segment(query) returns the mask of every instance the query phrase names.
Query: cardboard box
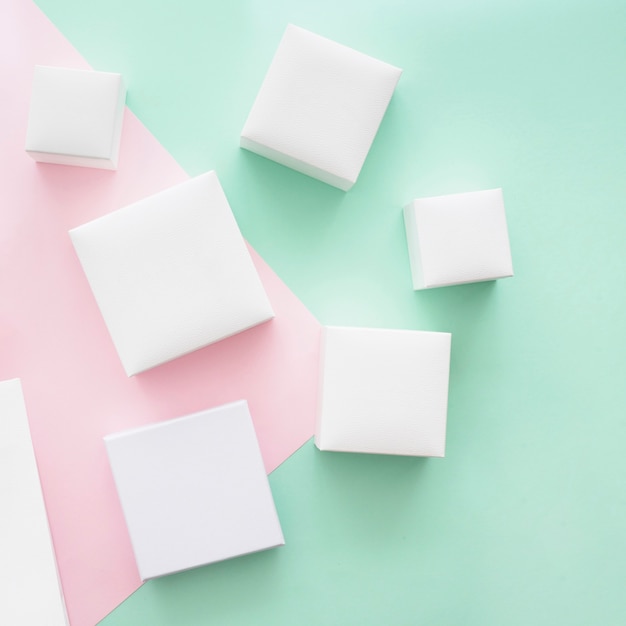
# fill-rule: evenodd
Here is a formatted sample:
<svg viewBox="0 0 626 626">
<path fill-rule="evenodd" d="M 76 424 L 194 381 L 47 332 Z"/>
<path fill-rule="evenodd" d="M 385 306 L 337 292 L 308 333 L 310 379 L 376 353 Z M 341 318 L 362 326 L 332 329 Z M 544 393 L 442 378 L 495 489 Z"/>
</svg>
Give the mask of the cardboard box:
<svg viewBox="0 0 626 626">
<path fill-rule="evenodd" d="M 243 129 L 240 142 L 242 147 L 343 190 L 349 190 L 357 179 L 401 74 L 402 70 L 298 27 L 289 24 L 282 39 Z"/>
<path fill-rule="evenodd" d="M 405 207 L 404 216 L 413 283 L 416 290 L 474 282 L 493 280 L 513 276 L 512 261 L 502 192 L 501 188 L 490 190 L 418 199 Z"/>
<path fill-rule="evenodd" d="M 240 401 L 185 417 L 108 436 L 105 441 L 110 463 L 127 524 L 141 578 L 145 580 L 285 544 L 247 403 Z"/>
<path fill-rule="evenodd" d="M 275 316 L 215 172 L 209 172 L 72 230 L 70 236 L 126 372 L 130 376 L 267 321 Z"/>
<path fill-rule="evenodd" d="M 68 624 L 57 571 L 55 558 L 37 466 L 30 435 L 29 425 L 20 380 L 0 381 L 0 492 L 2 496 L 2 512 L 0 516 L 0 586 L 2 593 L 0 604 L 0 625 L 34 625 L 59 626 Z"/>
<path fill-rule="evenodd" d="M 126 90 L 120 74 L 42 66 L 35 66 L 26 139 L 26 150 L 33 159 L 42 162 L 115 170 L 117 166 L 122 128 Z"/>
<path fill-rule="evenodd" d="M 403 455 L 444 457 L 445 442 L 451 337 L 449 333 L 357 328 L 324 327 L 322 337 L 320 383 L 315 441 L 320 450 Z"/>
</svg>

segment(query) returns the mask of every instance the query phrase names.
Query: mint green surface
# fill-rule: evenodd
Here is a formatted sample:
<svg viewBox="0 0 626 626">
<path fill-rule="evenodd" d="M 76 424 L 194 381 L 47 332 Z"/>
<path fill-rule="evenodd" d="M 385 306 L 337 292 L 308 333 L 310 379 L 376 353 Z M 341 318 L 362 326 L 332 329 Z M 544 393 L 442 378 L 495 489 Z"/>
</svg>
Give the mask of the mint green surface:
<svg viewBox="0 0 626 626">
<path fill-rule="evenodd" d="M 120 0 L 38 0 L 39 5 L 96 69 L 122 71 L 129 84 L 128 104 L 191 175 L 216 168 L 246 237 L 323 323 L 452 331 L 453 335 L 447 458 L 431 460 L 320 453 L 309 443 L 270 475 L 287 546 L 148 583 L 103 621 L 104 626 L 286 625 L 290 624 L 484 626 L 622 625 L 626 623 L 626 313 L 626 4 L 621 0 L 592 1 L 460 2 L 235 0 L 231 2 Z M 283 31 L 289 21 L 402 67 L 405 71 L 357 184 L 347 194 L 237 148 L 239 133 Z M 503 186 L 516 276 L 503 281 L 413 293 L 400 208 L 414 197 L 489 188 Z"/>
</svg>

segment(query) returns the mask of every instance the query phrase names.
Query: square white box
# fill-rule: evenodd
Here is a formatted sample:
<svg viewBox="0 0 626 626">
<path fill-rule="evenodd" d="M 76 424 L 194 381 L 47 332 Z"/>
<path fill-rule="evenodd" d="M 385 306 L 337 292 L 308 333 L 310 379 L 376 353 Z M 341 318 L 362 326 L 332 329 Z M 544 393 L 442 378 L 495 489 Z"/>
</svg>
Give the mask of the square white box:
<svg viewBox="0 0 626 626">
<path fill-rule="evenodd" d="M 296 26 L 288 25 L 241 134 L 240 146 L 343 190 L 348 190 L 356 181 L 401 74 L 402 70 Z"/>
<path fill-rule="evenodd" d="M 48 626 L 61 626 L 67 624 L 65 608 L 59 582 L 54 552 L 29 426 L 20 379 L 0 382 L 0 493 L 2 497 L 2 512 L 0 516 L 0 585 L 2 592 L 0 606 L 0 624 L 13 625 L 44 624 Z"/>
<path fill-rule="evenodd" d="M 404 208 L 404 217 L 413 283 L 416 290 L 474 282 L 486 281 L 513 276 L 512 262 L 502 189 L 480 191 L 417 199 Z"/>
<path fill-rule="evenodd" d="M 271 319 L 274 314 L 247 248 L 215 172 L 209 172 L 72 230 L 70 236 L 125 370 L 129 376 L 153 367 Z"/>
<path fill-rule="evenodd" d="M 358 328 L 324 327 L 322 338 L 320 382 L 315 442 L 320 450 L 404 455 L 444 457 L 445 442 L 451 337 L 450 333 Z"/>
<path fill-rule="evenodd" d="M 284 540 L 247 403 L 240 401 L 199 413 L 105 437 L 107 452 L 132 543 L 140 575 L 144 580 L 283 545 Z"/>
<path fill-rule="evenodd" d="M 35 66 L 26 139 L 26 150 L 33 159 L 42 162 L 115 170 L 117 166 L 122 128 L 126 91 L 121 74 L 43 66 Z"/>
</svg>

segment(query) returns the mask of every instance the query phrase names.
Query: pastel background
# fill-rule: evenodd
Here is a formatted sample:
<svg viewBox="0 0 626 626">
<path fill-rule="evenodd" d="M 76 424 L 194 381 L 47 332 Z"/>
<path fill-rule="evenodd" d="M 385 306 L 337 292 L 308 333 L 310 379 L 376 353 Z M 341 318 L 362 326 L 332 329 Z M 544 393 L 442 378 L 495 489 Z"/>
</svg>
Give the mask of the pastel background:
<svg viewBox="0 0 626 626">
<path fill-rule="evenodd" d="M 38 0 L 38 5 L 94 68 L 124 73 L 129 89 L 128 106 L 190 176 L 215 167 L 247 239 L 321 323 L 450 331 L 453 335 L 446 459 L 430 460 L 318 453 L 310 441 L 269 476 L 287 543 L 286 547 L 147 583 L 102 622 L 107 626 L 155 625 L 422 624 L 483 626 L 620 624 L 626 622 L 625 459 L 626 427 L 626 214 L 626 81 L 626 6 L 621 0 L 500 2 L 496 0 L 289 2 L 283 0 L 157 3 L 146 0 Z M 238 149 L 238 135 L 287 21 L 293 22 L 405 69 L 357 185 L 347 194 Z M 413 197 L 491 188 L 503 186 L 516 276 L 504 281 L 413 293 L 400 208 Z M 150 188 L 135 181 L 158 164 L 121 170 L 105 207 L 84 208 L 59 221 L 67 202 L 48 188 L 28 228 L 43 230 L 88 218 Z M 172 410 L 187 392 L 189 368 L 173 388 L 165 370 L 155 370 L 159 391 L 172 397 Z M 49 364 L 42 362 L 38 380 L 48 391 L 38 402 L 71 392 L 71 378 L 57 388 Z M 116 366 L 99 319 L 91 311 L 79 333 L 100 333 L 105 368 Z M 84 292 L 58 289 L 38 277 L 53 308 L 64 298 L 83 298 L 82 307 L 93 308 Z M 13 319 L 1 319 L 0 332 L 18 359 L 35 359 L 38 348 L 24 354 L 10 330 Z M 63 188 L 70 197 L 98 178 L 70 174 Z M 52 318 L 44 327 L 57 352 L 68 349 Z M 25 299 L 32 316 L 43 307 L 38 299 Z M 120 422 L 133 414 L 136 405 L 125 402 Z M 62 413 L 54 412 L 47 428 L 58 429 Z M 38 169 L 45 185 L 59 175 Z M 25 258 L 38 250 L 32 243 L 21 250 Z M 160 177 L 163 186 L 181 173 Z M 137 155 L 127 140 L 127 160 Z M 79 499 L 65 504 L 72 509 L 85 504 Z M 12 288 L 31 293 L 20 280 Z M 15 112 L 23 117 L 26 95 Z M 20 127 L 11 127 L 18 146 Z"/>
<path fill-rule="evenodd" d="M 320 325 L 314 317 L 253 250 L 253 259 L 277 317 L 272 321 L 128 379 L 109 336 L 71 242 L 67 230 L 185 179 L 185 172 L 128 109 L 125 116 L 118 172 L 35 163 L 23 150 L 33 69 L 35 63 L 81 68 L 87 64 L 31 1 L 11 0 L 3 5 L 0 20 L 0 50 L 2 85 L 0 128 L 0 320 L 0 380 L 20 377 L 63 589 L 72 626 L 94 625 L 141 585 L 103 442 L 104 435 L 247 398 L 266 469 L 269 473 L 313 434 Z"/>
</svg>

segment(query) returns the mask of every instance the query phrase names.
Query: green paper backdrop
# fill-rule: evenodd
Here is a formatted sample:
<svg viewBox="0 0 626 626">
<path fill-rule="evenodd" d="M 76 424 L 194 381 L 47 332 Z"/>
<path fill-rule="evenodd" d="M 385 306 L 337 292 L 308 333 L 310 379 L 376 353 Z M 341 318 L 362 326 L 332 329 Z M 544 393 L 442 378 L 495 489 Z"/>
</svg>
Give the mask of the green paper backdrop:
<svg viewBox="0 0 626 626">
<path fill-rule="evenodd" d="M 626 454 L 626 214 L 626 4 L 622 0 L 557 2 L 350 0 L 256 0 L 156 2 L 152 0 L 37 0 L 38 4 L 96 69 L 122 72 L 129 85 L 128 105 L 191 175 L 216 168 L 245 236 L 322 323 L 452 331 L 453 345 L 446 459 L 432 460 L 320 453 L 309 442 L 270 476 L 287 543 L 285 547 L 149 582 L 101 623 L 105 626 L 296 624 L 486 626 L 620 625 L 626 623 Z M 405 69 L 357 185 L 347 194 L 239 149 L 238 135 L 287 22 L 297 24 Z M 514 279 L 413 293 L 400 208 L 413 197 L 504 187 L 515 273 Z"/>
</svg>

